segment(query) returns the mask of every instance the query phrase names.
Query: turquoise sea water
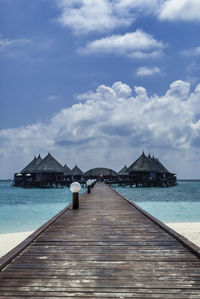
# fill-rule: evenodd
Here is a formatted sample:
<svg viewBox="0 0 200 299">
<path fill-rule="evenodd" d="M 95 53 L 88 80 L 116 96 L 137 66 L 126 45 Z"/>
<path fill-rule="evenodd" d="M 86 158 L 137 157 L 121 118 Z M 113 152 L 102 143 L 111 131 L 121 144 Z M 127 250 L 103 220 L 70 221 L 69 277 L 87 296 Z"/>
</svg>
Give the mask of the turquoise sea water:
<svg viewBox="0 0 200 299">
<path fill-rule="evenodd" d="M 68 188 L 58 189 L 33 189 L 13 188 L 10 181 L 0 181 L 0 233 L 31 231 L 35 230 L 61 210 L 71 202 L 72 195 Z M 200 222 L 200 182 L 179 182 L 179 185 L 171 188 L 129 188 L 115 187 L 116 191 L 137 204 L 157 218 L 164 222 Z"/>
<path fill-rule="evenodd" d="M 136 203 L 139 206 L 163 222 L 200 222 L 200 181 L 180 181 L 177 186 L 172 187 L 168 188 L 128 188 L 116 187 L 115 190 L 131 201 Z"/>
<path fill-rule="evenodd" d="M 12 182 L 8 181 L 0 181 L 0 234 L 5 233 L 31 231 L 35 230 L 69 204 L 72 200 L 72 194 L 69 188 L 57 189 L 30 189 L 11 187 Z M 82 192 L 84 191 L 82 188 Z"/>
</svg>

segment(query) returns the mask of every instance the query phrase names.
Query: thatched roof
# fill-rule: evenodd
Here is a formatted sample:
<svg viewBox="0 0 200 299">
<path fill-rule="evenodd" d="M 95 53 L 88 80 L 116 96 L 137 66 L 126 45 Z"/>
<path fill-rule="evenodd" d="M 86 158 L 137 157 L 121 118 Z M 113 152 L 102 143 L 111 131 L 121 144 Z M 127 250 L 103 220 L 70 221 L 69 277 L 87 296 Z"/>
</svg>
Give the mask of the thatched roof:
<svg viewBox="0 0 200 299">
<path fill-rule="evenodd" d="M 83 173 L 81 169 L 76 165 L 75 166 L 72 170 L 71 169 L 72 175 L 76 176 L 79 175 L 83 175 Z"/>
<path fill-rule="evenodd" d="M 106 168 L 95 168 L 88 170 L 85 174 L 85 176 L 96 176 L 100 175 L 107 176 L 114 176 L 118 174 L 114 171 L 114 170 Z"/>
<path fill-rule="evenodd" d="M 65 164 L 63 167 L 64 171 L 64 175 L 72 175 L 72 172 L 70 168 Z"/>
<path fill-rule="evenodd" d="M 152 158 L 149 154 L 148 158 L 143 152 L 141 156 L 128 168 L 129 173 L 130 172 L 149 172 L 164 173 L 168 173 L 168 170 L 160 163 L 158 159 Z"/>
<path fill-rule="evenodd" d="M 33 168 L 32 172 L 55 173 L 64 173 L 64 170 L 62 165 L 49 153 L 41 162 L 38 166 Z"/>
<path fill-rule="evenodd" d="M 130 173 L 127 171 L 128 169 L 126 165 L 117 173 L 120 175 L 127 175 Z"/>
<path fill-rule="evenodd" d="M 158 159 L 154 159 L 153 157 L 155 168 L 156 166 L 157 170 L 160 170 L 156 172 L 165 173 L 169 173 L 169 172 Z"/>
<path fill-rule="evenodd" d="M 42 161 L 42 157 L 41 159 L 40 155 L 38 155 L 37 159 L 35 155 L 34 159 L 20 172 L 23 174 L 30 173 L 32 172 L 34 168 L 38 167 L 38 166 Z"/>
</svg>

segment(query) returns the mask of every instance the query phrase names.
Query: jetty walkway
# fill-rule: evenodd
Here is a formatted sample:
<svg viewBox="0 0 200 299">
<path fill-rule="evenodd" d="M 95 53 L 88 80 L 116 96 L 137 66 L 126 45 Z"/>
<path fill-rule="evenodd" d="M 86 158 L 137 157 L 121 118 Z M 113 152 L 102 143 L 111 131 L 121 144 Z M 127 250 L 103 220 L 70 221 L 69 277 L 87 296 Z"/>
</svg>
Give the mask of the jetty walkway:
<svg viewBox="0 0 200 299">
<path fill-rule="evenodd" d="M 191 244 L 158 221 L 130 203 L 105 184 L 96 184 L 90 195 L 86 193 L 81 196 L 79 210 L 74 210 L 69 206 L 42 227 L 11 252 L 0 260 L 0 298 L 94 298 L 192 298 L 200 298 L 200 269 L 199 248 Z"/>
</svg>

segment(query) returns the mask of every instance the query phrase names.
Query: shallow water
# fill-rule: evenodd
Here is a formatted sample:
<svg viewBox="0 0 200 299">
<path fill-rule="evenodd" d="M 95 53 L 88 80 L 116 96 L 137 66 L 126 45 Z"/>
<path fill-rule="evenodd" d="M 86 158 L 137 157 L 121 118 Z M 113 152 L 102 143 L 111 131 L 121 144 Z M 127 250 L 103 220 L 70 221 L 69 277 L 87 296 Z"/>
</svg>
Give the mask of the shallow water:
<svg viewBox="0 0 200 299">
<path fill-rule="evenodd" d="M 69 188 L 55 189 L 30 189 L 10 187 L 12 182 L 4 181 L 0 181 L 0 233 L 6 233 L 17 232 L 30 231 L 35 230 L 69 204 L 72 200 L 72 194 Z M 82 188 L 82 193 L 84 190 Z"/>
<path fill-rule="evenodd" d="M 35 189 L 13 188 L 10 181 L 0 181 L 0 233 L 19 232 L 36 230 L 41 225 L 52 217 L 70 203 L 72 198 L 72 194 L 68 188 L 58 189 Z M 200 182 L 180 182 L 178 186 L 167 188 L 129 188 L 115 187 L 116 191 L 137 204 L 141 207 L 160 220 L 164 222 L 200 222 Z M 82 192 L 86 191 L 83 188 Z"/>
<path fill-rule="evenodd" d="M 173 187 L 167 188 L 129 188 L 115 187 L 115 190 L 131 201 L 134 202 L 142 208 L 163 222 L 200 222 L 200 182 L 194 181 L 185 182 L 181 181 L 178 185 Z"/>
</svg>

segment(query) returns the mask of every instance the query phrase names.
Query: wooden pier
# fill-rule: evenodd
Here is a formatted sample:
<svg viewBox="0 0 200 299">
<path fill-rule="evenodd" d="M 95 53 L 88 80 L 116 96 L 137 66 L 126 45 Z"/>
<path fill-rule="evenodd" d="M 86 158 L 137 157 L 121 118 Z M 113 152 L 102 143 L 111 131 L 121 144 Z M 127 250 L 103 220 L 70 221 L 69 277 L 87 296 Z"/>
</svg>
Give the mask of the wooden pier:
<svg viewBox="0 0 200 299">
<path fill-rule="evenodd" d="M 183 238 L 149 215 L 133 205 L 106 185 L 100 183 L 95 185 L 90 194 L 85 193 L 80 200 L 80 206 L 79 210 L 73 210 L 70 205 L 8 254 L 0 260 L 0 298 L 100 298 L 169 298 L 173 299 L 180 298 L 200 298 L 200 258 L 199 248 Z"/>
</svg>

